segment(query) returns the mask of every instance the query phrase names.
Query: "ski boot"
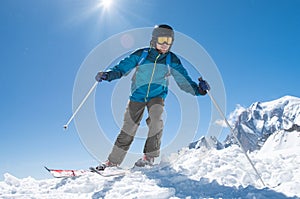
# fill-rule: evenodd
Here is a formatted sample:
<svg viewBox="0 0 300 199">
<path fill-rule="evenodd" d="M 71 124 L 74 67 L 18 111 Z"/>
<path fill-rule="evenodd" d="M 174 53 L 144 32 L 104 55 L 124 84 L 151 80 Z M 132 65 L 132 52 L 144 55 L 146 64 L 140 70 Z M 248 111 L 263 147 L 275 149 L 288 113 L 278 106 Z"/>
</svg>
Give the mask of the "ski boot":
<svg viewBox="0 0 300 199">
<path fill-rule="evenodd" d="M 117 167 L 118 165 L 109 161 L 108 159 L 106 162 L 102 163 L 96 167 L 95 168 L 96 170 L 101 171 L 105 170 L 105 168 L 110 167 Z"/>
<path fill-rule="evenodd" d="M 145 155 L 143 157 L 138 160 L 135 164 L 135 166 L 139 167 L 152 166 L 154 165 L 154 157 L 149 156 Z"/>
</svg>

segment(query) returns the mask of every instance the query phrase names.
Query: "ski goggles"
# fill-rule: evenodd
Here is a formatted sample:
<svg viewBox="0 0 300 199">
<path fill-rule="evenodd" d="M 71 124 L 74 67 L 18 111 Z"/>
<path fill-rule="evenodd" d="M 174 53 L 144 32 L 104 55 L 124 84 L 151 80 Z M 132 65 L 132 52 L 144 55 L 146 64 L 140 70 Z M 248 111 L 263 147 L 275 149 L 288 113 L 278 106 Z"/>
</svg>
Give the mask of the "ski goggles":
<svg viewBox="0 0 300 199">
<path fill-rule="evenodd" d="M 157 43 L 161 45 L 164 44 L 171 45 L 173 41 L 173 38 L 172 37 L 168 37 L 164 36 L 165 37 L 157 37 Z"/>
</svg>

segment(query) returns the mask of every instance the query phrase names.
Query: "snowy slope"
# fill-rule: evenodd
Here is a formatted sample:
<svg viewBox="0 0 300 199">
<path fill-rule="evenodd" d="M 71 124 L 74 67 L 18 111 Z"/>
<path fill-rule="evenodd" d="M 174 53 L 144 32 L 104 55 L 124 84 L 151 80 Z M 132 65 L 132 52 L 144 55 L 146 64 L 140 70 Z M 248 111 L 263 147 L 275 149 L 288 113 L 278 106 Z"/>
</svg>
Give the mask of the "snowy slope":
<svg viewBox="0 0 300 199">
<path fill-rule="evenodd" d="M 204 137 L 198 142 L 191 143 L 188 147 L 182 149 L 177 153 L 162 157 L 161 163 L 153 168 L 129 170 L 125 176 L 111 177 L 103 177 L 97 174 L 91 173 L 78 177 L 68 178 L 51 178 L 49 173 L 49 179 L 39 180 L 30 177 L 19 179 L 9 174 L 4 174 L 4 181 L 0 182 L 0 199 L 18 198 L 22 199 L 33 198 L 53 199 L 68 198 L 90 198 L 94 199 L 99 198 L 174 198 L 241 198 L 251 199 L 258 198 L 263 199 L 300 198 L 300 134 L 299 99 L 288 96 L 275 101 L 262 103 L 255 103 L 248 109 L 241 108 L 236 110 L 235 115 L 231 114 L 231 121 L 238 121 L 235 128 L 242 128 L 244 134 L 255 135 L 253 140 L 245 144 L 253 148 L 260 141 L 259 149 L 248 154 L 265 183 L 266 187 L 262 185 L 240 148 L 232 142 L 225 148 L 214 138 L 208 140 Z M 247 135 L 248 139 L 252 137 Z M 252 141 L 255 145 L 251 145 Z"/>
<path fill-rule="evenodd" d="M 124 176 L 118 177 L 111 177 L 105 178 L 96 174 L 90 173 L 86 175 L 74 178 L 36 180 L 30 177 L 22 179 L 19 179 L 9 174 L 5 174 L 5 180 L 0 183 L 0 198 L 74 198 L 156 198 L 252 198 L 276 198 L 276 199 L 293 197 L 294 198 L 300 198 L 300 133 L 295 131 L 293 132 L 280 132 L 275 136 L 270 137 L 261 151 L 250 153 L 250 157 L 261 174 L 268 187 L 262 187 L 258 179 L 237 144 L 221 150 L 203 147 L 196 149 L 183 148 L 178 154 L 172 154 L 168 157 L 164 157 L 162 162 L 154 168 L 139 170 L 132 170 Z M 284 144 L 288 142 L 292 144 Z"/>
<path fill-rule="evenodd" d="M 261 147 L 269 136 L 274 133 L 280 130 L 288 130 L 286 131 L 300 130 L 300 98 L 290 96 L 286 96 L 276 100 L 268 102 L 257 102 L 253 103 L 250 107 L 246 108 L 240 106 L 230 115 L 229 120 L 233 127 L 235 132 L 237 132 L 237 136 L 244 147 L 247 150 L 253 151 L 261 148 Z M 226 146 L 236 143 L 235 138 L 231 135 L 226 138 L 225 145 Z"/>
</svg>

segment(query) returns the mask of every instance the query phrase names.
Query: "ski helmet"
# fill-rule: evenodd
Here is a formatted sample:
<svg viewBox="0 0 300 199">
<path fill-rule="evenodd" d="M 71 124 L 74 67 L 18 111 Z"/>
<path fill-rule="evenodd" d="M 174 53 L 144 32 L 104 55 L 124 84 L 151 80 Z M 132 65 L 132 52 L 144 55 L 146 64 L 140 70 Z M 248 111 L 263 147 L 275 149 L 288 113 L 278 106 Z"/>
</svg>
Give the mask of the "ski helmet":
<svg viewBox="0 0 300 199">
<path fill-rule="evenodd" d="M 152 39 L 150 43 L 151 47 L 155 47 L 157 40 L 158 37 L 171 37 L 173 42 L 174 40 L 174 31 L 172 27 L 166 24 L 162 24 L 160 25 L 156 25 L 153 30 L 152 33 Z"/>
</svg>

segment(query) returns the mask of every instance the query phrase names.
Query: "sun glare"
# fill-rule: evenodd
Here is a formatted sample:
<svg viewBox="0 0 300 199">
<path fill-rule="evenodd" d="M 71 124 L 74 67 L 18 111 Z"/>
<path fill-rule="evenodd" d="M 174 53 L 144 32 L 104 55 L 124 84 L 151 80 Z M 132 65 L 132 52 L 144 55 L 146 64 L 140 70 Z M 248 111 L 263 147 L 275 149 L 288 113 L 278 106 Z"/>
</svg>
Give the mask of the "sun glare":
<svg viewBox="0 0 300 199">
<path fill-rule="evenodd" d="M 112 4 L 112 0 L 101 0 L 100 3 L 101 7 L 103 7 L 105 9 L 109 9 L 110 8 Z"/>
</svg>

